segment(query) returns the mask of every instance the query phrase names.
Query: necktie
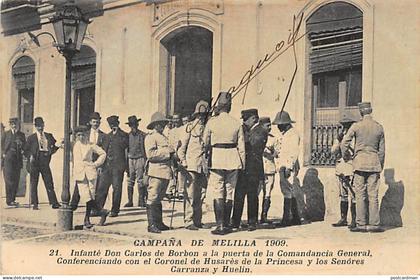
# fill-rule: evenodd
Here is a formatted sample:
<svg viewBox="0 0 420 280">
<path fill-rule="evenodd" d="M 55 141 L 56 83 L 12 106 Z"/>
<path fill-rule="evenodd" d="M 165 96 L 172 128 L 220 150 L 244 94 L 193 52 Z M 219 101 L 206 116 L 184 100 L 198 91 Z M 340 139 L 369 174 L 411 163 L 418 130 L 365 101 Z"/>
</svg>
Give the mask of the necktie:
<svg viewBox="0 0 420 280">
<path fill-rule="evenodd" d="M 46 143 L 46 139 L 44 134 L 42 131 L 41 136 L 41 142 L 40 140 L 41 144 L 41 149 L 42 151 L 46 151 L 47 150 Z"/>
</svg>

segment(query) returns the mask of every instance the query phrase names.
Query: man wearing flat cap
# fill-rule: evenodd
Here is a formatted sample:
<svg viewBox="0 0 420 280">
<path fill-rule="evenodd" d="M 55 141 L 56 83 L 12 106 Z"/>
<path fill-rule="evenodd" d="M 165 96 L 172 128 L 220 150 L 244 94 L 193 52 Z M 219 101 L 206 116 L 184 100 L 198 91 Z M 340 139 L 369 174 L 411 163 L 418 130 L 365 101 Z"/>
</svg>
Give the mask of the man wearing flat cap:
<svg viewBox="0 0 420 280">
<path fill-rule="evenodd" d="M 137 181 L 138 187 L 138 207 L 146 207 L 145 198 L 146 200 L 147 192 L 146 187 L 143 183 L 143 179 L 144 171 L 146 160 L 146 156 L 144 144 L 146 133 L 138 129 L 140 119 L 133 115 L 128 118 L 127 124 L 131 130 L 128 135 L 129 139 L 128 154 L 129 176 L 127 192 L 128 192 L 128 201 L 123 207 L 133 207 L 133 198 L 134 186 Z"/>
<path fill-rule="evenodd" d="M 385 157 L 385 146 L 384 129 L 378 122 L 374 121 L 371 115 L 372 109 L 370 102 L 363 102 L 358 104 L 359 110 L 362 117 L 362 120 L 352 125 L 343 139 L 342 146 L 343 156 L 346 160 L 350 151 L 352 142 L 354 138 L 354 155 L 352 163 L 354 172 L 354 178 L 353 182 L 356 199 L 356 220 L 357 226 L 349 230 L 356 232 L 380 232 L 384 230 L 379 226 L 380 222 L 378 204 L 378 180 L 383 169 Z M 367 203 L 369 206 L 369 221 L 366 217 Z"/>
<path fill-rule="evenodd" d="M 49 202 L 54 210 L 60 207 L 54 189 L 54 185 L 51 170 L 49 165 L 51 160 L 51 156 L 60 148 L 56 144 L 56 140 L 53 135 L 44 131 L 44 120 L 40 117 L 36 117 L 34 120 L 34 125 L 36 129 L 36 132 L 28 137 L 27 141 L 24 148 L 26 157 L 29 159 L 30 181 L 31 195 L 31 201 L 34 210 L 38 210 L 38 195 L 37 191 L 39 176 L 41 174 L 46 188 Z"/>
<path fill-rule="evenodd" d="M 274 144 L 275 162 L 276 167 L 279 174 L 280 185 L 281 191 L 284 197 L 283 210 L 283 217 L 280 226 L 282 227 L 301 224 L 299 214 L 297 202 L 294 190 L 294 185 L 299 168 L 298 159 L 300 138 L 296 130 L 293 126 L 294 121 L 292 121 L 288 112 L 284 111 L 279 111 L 272 123 L 278 127 L 280 134 L 276 139 Z"/>
<path fill-rule="evenodd" d="M 153 233 L 159 233 L 164 230 L 170 230 L 163 222 L 162 200 L 165 195 L 169 182 L 173 177 L 172 163 L 177 160 L 175 150 L 170 146 L 167 137 L 163 136 L 163 131 L 168 122 L 164 115 L 159 112 L 157 112 L 152 115 L 151 120 L 147 127 L 147 128 L 153 131 L 146 136 L 145 145 L 146 156 L 148 160 L 148 168 L 147 172 L 149 180 L 147 192 L 148 192 L 146 208 L 147 209 L 148 227 L 148 232 Z"/>
<path fill-rule="evenodd" d="M 237 183 L 238 171 L 245 169 L 245 146 L 243 129 L 241 123 L 233 117 L 229 115 L 231 108 L 231 94 L 228 92 L 221 92 L 217 99 L 217 107 L 218 115 L 209 119 L 204 132 L 204 140 L 206 149 L 210 151 L 211 156 L 209 160 L 211 163 L 209 167 L 210 171 L 208 186 L 214 193 L 214 209 L 217 227 L 211 234 L 223 235 L 231 232 L 230 223 L 230 218 L 233 205 L 233 197 L 235 188 Z"/>
<path fill-rule="evenodd" d="M 96 198 L 100 208 L 103 208 L 108 194 L 109 187 L 112 185 L 113 189 L 112 198 L 112 207 L 109 217 L 117 217 L 120 210 L 122 191 L 122 187 L 124 172 L 128 170 L 127 155 L 126 151 L 129 145 L 128 134 L 119 128 L 119 116 L 113 115 L 106 119 L 111 129 L 111 131 L 104 140 L 103 148 L 106 153 L 106 158 L 99 181 Z"/>
<path fill-rule="evenodd" d="M 233 228 L 239 228 L 243 211 L 245 196 L 247 199 L 248 231 L 255 231 L 258 219 L 258 190 L 260 182 L 264 181 L 263 157 L 263 153 L 267 140 L 268 133 L 259 123 L 258 109 L 248 109 L 241 112 L 242 117 L 245 143 L 245 151 L 246 157 L 244 170 L 239 172 L 238 182 L 235 189 L 234 206 L 233 210 L 232 223 Z"/>
<path fill-rule="evenodd" d="M 87 133 L 86 135 L 88 140 L 90 143 L 98 145 L 99 147 L 103 149 L 104 141 L 105 137 L 107 137 L 107 136 L 103 131 L 99 129 L 101 122 L 101 117 L 99 113 L 97 112 L 92 112 L 90 115 L 89 120 L 89 124 L 90 128 L 88 128 Z M 73 210 L 76 210 L 78 206 L 80 198 L 79 193 L 78 187 L 76 185 L 71 199 L 70 204 Z M 98 182 L 102 170 L 100 165 L 97 169 L 98 169 Z M 97 160 L 97 154 L 93 154 L 93 160 Z"/>
<path fill-rule="evenodd" d="M 6 131 L 2 136 L 1 143 L 2 158 L 3 170 L 4 177 L 6 190 L 6 205 L 13 207 L 17 207 L 18 203 L 15 201 L 16 197 L 16 193 L 19 185 L 20 174 L 23 164 L 23 148 L 26 142 L 25 135 L 19 129 L 19 122 L 18 118 L 10 118 L 9 120 L 10 130 Z"/>
</svg>

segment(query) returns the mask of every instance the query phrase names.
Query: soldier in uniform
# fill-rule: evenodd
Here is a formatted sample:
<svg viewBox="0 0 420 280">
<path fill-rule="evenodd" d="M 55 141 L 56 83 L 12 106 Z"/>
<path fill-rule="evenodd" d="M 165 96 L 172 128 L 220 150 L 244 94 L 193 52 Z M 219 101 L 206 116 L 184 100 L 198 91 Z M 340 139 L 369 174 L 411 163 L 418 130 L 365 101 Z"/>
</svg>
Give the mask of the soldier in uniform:
<svg viewBox="0 0 420 280">
<path fill-rule="evenodd" d="M 37 191 L 39 176 L 41 174 L 46 188 L 49 202 L 54 210 L 60 207 L 54 189 L 54 185 L 51 170 L 49 165 L 51 160 L 51 156 L 61 147 L 56 146 L 56 140 L 53 135 L 44 131 L 44 120 L 40 117 L 36 117 L 34 120 L 34 125 L 36 129 L 36 132 L 28 137 L 27 141 L 24 148 L 26 157 L 29 159 L 30 183 L 31 189 L 31 201 L 33 205 L 33 210 L 38 210 L 38 195 Z"/>
<path fill-rule="evenodd" d="M 163 136 L 163 131 L 168 121 L 161 113 L 157 112 L 152 115 L 151 120 L 146 129 L 152 130 L 152 132 L 146 136 L 145 145 L 146 154 L 148 161 L 148 167 L 147 171 L 149 180 L 148 187 L 148 194 L 146 208 L 147 208 L 148 228 L 148 232 L 155 233 L 159 233 L 163 230 L 169 230 L 169 227 L 163 223 L 162 210 L 162 204 L 161 202 L 166 192 L 168 186 L 169 180 L 173 177 L 172 170 L 173 161 L 177 161 L 177 157 L 174 149 L 170 146 L 167 137 Z"/>
<path fill-rule="evenodd" d="M 184 138 L 181 141 L 181 146 L 179 150 L 179 156 L 181 165 L 188 171 L 189 179 L 185 187 L 184 220 L 185 228 L 191 230 L 197 230 L 202 227 L 202 192 L 205 187 L 206 189 L 207 181 L 206 175 L 208 169 L 207 162 L 205 158 L 205 150 L 203 138 L 204 129 L 209 109 L 209 104 L 204 101 L 199 101 L 196 105 L 195 111 L 193 115 L 194 120 L 186 125 Z"/>
<path fill-rule="evenodd" d="M 261 216 L 260 220 L 261 224 L 266 224 L 270 222 L 267 219 L 268 212 L 271 205 L 271 193 L 274 186 L 276 169 L 275 165 L 274 156 L 274 135 L 270 134 L 271 128 L 271 121 L 269 117 L 260 117 L 260 123 L 266 130 L 268 134 L 267 141 L 263 154 L 263 160 L 265 180 L 260 186 L 259 193 L 262 189 L 263 195 L 263 200 L 262 207 Z"/>
<path fill-rule="evenodd" d="M 258 190 L 260 183 L 264 181 L 263 157 L 263 153 L 267 140 L 268 133 L 259 122 L 258 109 L 248 109 L 241 112 L 243 123 L 246 159 L 245 170 L 240 172 L 238 182 L 235 191 L 234 204 L 232 220 L 232 224 L 233 228 L 239 228 L 243 211 L 245 195 L 247 199 L 248 231 L 252 231 L 256 230 L 256 226 L 258 219 Z"/>
<path fill-rule="evenodd" d="M 350 151 L 352 140 L 354 139 L 354 156 L 352 161 L 354 173 L 354 179 L 353 183 L 356 199 L 356 220 L 357 226 L 349 230 L 356 232 L 380 232 L 384 230 L 379 226 L 380 222 L 378 204 L 378 180 L 383 169 L 385 157 L 385 144 L 384 131 L 382 126 L 371 118 L 372 108 L 370 102 L 363 102 L 358 104 L 362 120 L 352 125 L 343 139 L 342 148 L 345 160 Z M 369 206 L 369 222 L 366 217 L 367 203 Z"/>
<path fill-rule="evenodd" d="M 26 141 L 25 135 L 19 129 L 19 118 L 10 118 L 9 120 L 10 130 L 7 131 L 2 135 L 1 144 L 3 171 L 5 183 L 6 191 L 6 205 L 13 207 L 18 207 L 18 203 L 15 201 L 18 188 L 19 184 L 20 175 L 20 171 L 23 166 L 23 159 L 22 155 L 24 146 Z"/>
<path fill-rule="evenodd" d="M 353 189 L 352 185 L 353 177 L 353 168 L 351 160 L 344 159 L 341 150 L 341 144 L 344 136 L 348 130 L 355 121 L 351 118 L 344 116 L 340 122 L 343 126 L 343 130 L 337 135 L 337 139 L 335 139 L 332 147 L 331 148 L 331 153 L 335 155 L 337 160 L 336 169 L 336 175 L 339 189 L 340 203 L 340 211 L 341 215 L 340 220 L 331 225 L 335 227 L 347 226 L 347 217 L 349 205 L 349 197 L 351 202 L 350 208 L 351 212 L 351 223 L 348 228 L 352 228 L 356 226 L 356 203 Z M 351 153 L 348 157 L 352 158 L 354 150 L 351 147 Z"/>
<path fill-rule="evenodd" d="M 103 209 L 107 197 L 110 185 L 113 187 L 111 212 L 109 217 L 117 217 L 120 210 L 124 172 L 128 170 L 126 151 L 129 145 L 128 134 L 119 128 L 119 116 L 112 115 L 106 119 L 111 129 L 111 131 L 104 140 L 103 148 L 106 153 L 106 158 L 100 178 L 96 197 L 99 207 Z"/>
<path fill-rule="evenodd" d="M 214 192 L 214 209 L 217 226 L 212 232 L 212 234 L 221 235 L 231 232 L 229 224 L 230 217 L 233 204 L 233 196 L 237 181 L 238 174 L 238 170 L 243 170 L 245 167 L 245 146 L 243 130 L 240 122 L 229 115 L 231 108 L 231 94 L 227 92 L 221 92 L 218 97 L 217 110 L 219 114 L 209 120 L 206 126 L 204 134 L 205 145 L 207 149 L 211 149 L 210 166 L 210 172 L 208 185 Z"/>
<path fill-rule="evenodd" d="M 128 121 L 126 124 L 130 125 L 131 130 L 128 136 L 129 137 L 128 156 L 129 173 L 128 188 L 128 201 L 123 207 L 133 207 L 133 199 L 134 185 L 137 180 L 138 187 L 138 192 L 139 196 L 138 201 L 138 207 L 145 207 L 146 205 L 145 199 L 147 195 L 147 190 L 143 183 L 144 167 L 145 169 L 146 157 L 144 143 L 146 133 L 138 129 L 138 124 L 141 119 L 138 119 L 135 115 L 128 117 Z"/>
<path fill-rule="evenodd" d="M 298 159 L 300 138 L 296 130 L 293 126 L 294 121 L 291 120 L 289 113 L 285 111 L 280 111 L 276 116 L 272 124 L 277 126 L 280 132 L 280 136 L 275 140 L 274 149 L 276 157 L 275 162 L 277 170 L 278 168 L 281 191 L 284 197 L 283 212 L 283 217 L 280 225 L 281 227 L 301 224 L 298 209 L 297 201 L 294 193 L 294 185 L 299 168 Z"/>
</svg>

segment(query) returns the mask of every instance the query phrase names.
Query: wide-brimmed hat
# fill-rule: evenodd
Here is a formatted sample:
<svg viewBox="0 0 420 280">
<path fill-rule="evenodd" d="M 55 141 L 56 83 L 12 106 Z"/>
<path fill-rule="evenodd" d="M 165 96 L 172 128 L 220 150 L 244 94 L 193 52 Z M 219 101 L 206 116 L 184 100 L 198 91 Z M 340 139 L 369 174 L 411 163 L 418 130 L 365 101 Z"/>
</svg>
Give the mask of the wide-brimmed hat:
<svg viewBox="0 0 420 280">
<path fill-rule="evenodd" d="M 147 129 L 153 129 L 156 124 L 159 123 L 168 123 L 169 120 L 161 113 L 160 112 L 156 112 L 151 116 L 151 120 L 150 122 L 147 126 Z"/>
<path fill-rule="evenodd" d="M 16 117 L 12 117 L 10 118 L 9 119 L 9 124 L 15 124 L 19 123 L 19 119 Z"/>
<path fill-rule="evenodd" d="M 209 112 L 209 103 L 203 100 L 199 100 L 201 101 L 197 102 L 193 115 L 201 114 L 205 114 Z"/>
<path fill-rule="evenodd" d="M 181 120 L 181 115 L 179 114 L 175 114 L 172 116 L 172 120 Z"/>
<path fill-rule="evenodd" d="M 36 126 L 40 126 L 44 125 L 44 121 L 42 117 L 36 117 L 34 120 L 34 125 Z"/>
<path fill-rule="evenodd" d="M 357 121 L 353 116 L 347 115 L 343 115 L 340 121 L 338 121 L 342 124 L 346 124 L 353 123 Z"/>
<path fill-rule="evenodd" d="M 109 116 L 107 119 L 108 124 L 111 126 L 118 126 L 119 124 L 119 117 L 115 115 L 111 115 L 113 116 Z"/>
<path fill-rule="evenodd" d="M 127 126 L 128 124 L 129 126 L 138 124 L 139 121 L 141 121 L 141 118 L 138 118 L 134 115 L 128 117 L 128 122 L 126 122 Z"/>
<path fill-rule="evenodd" d="M 90 120 L 94 119 L 97 120 L 101 120 L 101 117 L 99 113 L 97 112 L 92 112 L 89 117 Z"/>
<path fill-rule="evenodd" d="M 253 108 L 254 109 L 250 109 L 242 110 L 241 113 L 241 119 L 247 120 L 248 118 L 252 116 L 257 116 L 258 118 L 258 110 Z"/>
<path fill-rule="evenodd" d="M 272 123 L 274 125 L 288 124 L 295 123 L 295 121 L 291 120 L 289 113 L 285 111 L 280 111 L 282 112 L 278 112 L 275 118 Z"/>
</svg>

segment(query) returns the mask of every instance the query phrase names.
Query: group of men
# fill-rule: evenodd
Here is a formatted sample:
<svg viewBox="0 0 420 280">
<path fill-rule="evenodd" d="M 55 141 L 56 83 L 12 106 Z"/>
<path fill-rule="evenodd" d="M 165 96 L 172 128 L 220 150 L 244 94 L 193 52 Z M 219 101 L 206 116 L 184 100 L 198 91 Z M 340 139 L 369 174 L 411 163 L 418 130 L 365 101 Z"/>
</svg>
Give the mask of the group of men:
<svg viewBox="0 0 420 280">
<path fill-rule="evenodd" d="M 207 226 L 202 223 L 202 206 L 208 189 L 212 193 L 216 227 L 211 233 L 218 235 L 227 234 L 242 227 L 250 231 L 256 230 L 258 224 L 269 224 L 267 216 L 271 203 L 271 192 L 273 188 L 275 175 L 279 175 L 279 185 L 284 198 L 282 221 L 274 226 L 282 227 L 301 224 L 295 195 L 296 179 L 300 168 L 298 159 L 300 138 L 287 111 L 279 111 L 273 121 L 268 117 L 259 117 L 257 109 L 248 109 L 241 112 L 242 123 L 230 115 L 232 100 L 231 93 L 221 91 L 215 104 L 213 108 L 205 101 L 199 101 L 191 118 L 180 119 L 176 114 L 171 120 L 158 112 L 153 114 L 147 128 L 151 132 L 145 133 L 138 128 L 140 119 L 135 116 L 128 117 L 129 134 L 120 129 L 119 117 L 114 115 L 107 118 L 111 132 L 105 133 L 99 129 L 101 117 L 97 111 L 91 114 L 86 136 L 90 143 L 96 144 L 106 153 L 105 160 L 97 169 L 97 184 L 94 196 L 97 209 L 103 209 L 111 184 L 113 188 L 110 217 L 117 217 L 120 210 L 124 173 L 128 174 L 127 196 L 129 201 L 123 207 L 133 207 L 134 184 L 138 184 L 138 206 L 147 208 L 148 232 L 159 233 L 170 228 L 162 222 L 162 200 L 166 197 L 182 197 L 184 204 L 184 223 L 187 230 L 197 230 Z M 351 126 L 341 140 L 340 149 L 344 162 L 353 159 L 352 177 L 356 203 L 355 208 L 357 225 L 351 231 L 367 231 L 367 224 L 376 229 L 379 224 L 377 182 L 384 163 L 384 140 L 382 127 L 371 119 L 371 103 L 360 103 L 360 109 L 363 119 Z M 27 156 L 30 176 L 31 202 L 33 209 L 38 209 L 37 185 L 40 172 L 43 178 L 49 201 L 53 208 L 61 207 L 56 198 L 49 164 L 52 156 L 59 148 L 52 134 L 44 132 L 44 121 L 38 116 L 34 121 L 36 132 L 26 139 L 18 128 L 18 119 L 12 117 L 9 122 L 11 129 L 5 133 L 2 142 L 2 150 L 6 188 L 6 203 L 10 206 L 17 206 L 15 199 L 23 155 Z M 77 208 L 80 199 L 79 190 L 75 187 L 70 203 L 73 209 Z M 247 223 L 241 223 L 245 197 L 247 201 Z M 262 190 L 263 198 L 260 221 L 258 221 L 259 205 L 258 197 Z M 276 125 L 280 133 L 276 136 L 271 135 L 271 125 Z M 366 219 L 367 199 L 369 204 L 369 223 Z M 342 220 L 347 214 L 342 203 Z M 354 156 L 349 156 L 349 149 L 354 149 Z M 339 221 L 338 225 L 344 225 L 346 221 Z M 347 189 L 350 184 L 341 184 Z"/>
</svg>

